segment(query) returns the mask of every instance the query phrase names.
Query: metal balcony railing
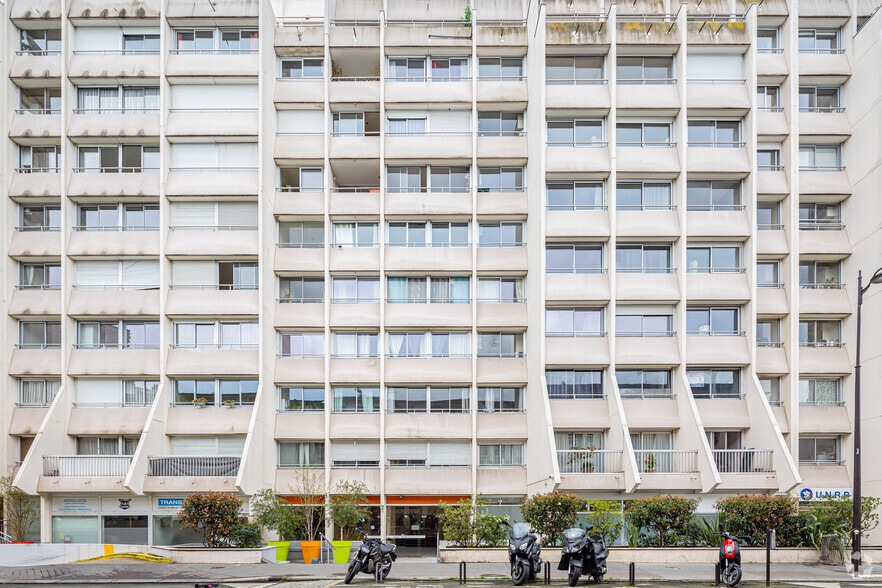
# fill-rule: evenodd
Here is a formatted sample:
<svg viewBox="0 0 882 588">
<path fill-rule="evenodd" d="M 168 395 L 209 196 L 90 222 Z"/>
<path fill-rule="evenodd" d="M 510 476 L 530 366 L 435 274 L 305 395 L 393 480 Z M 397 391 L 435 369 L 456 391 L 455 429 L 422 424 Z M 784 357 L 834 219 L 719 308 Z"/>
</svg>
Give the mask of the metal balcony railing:
<svg viewBox="0 0 882 588">
<path fill-rule="evenodd" d="M 656 473 L 675 474 L 698 473 L 697 461 L 698 455 L 697 450 L 682 450 L 661 449 L 657 450 L 635 450 L 635 455 L 639 473 Z"/>
<path fill-rule="evenodd" d="M 721 473 L 768 473 L 774 471 L 772 460 L 773 450 L 747 448 L 749 449 L 717 449 L 713 450 L 714 459 L 717 469 Z"/>
<path fill-rule="evenodd" d="M 573 449 L 569 450 L 557 450 L 557 457 L 560 474 L 605 473 L 618 473 L 623 471 L 622 464 L 622 450 L 604 450 Z"/>
<path fill-rule="evenodd" d="M 97 477 L 125 477 L 132 462 L 132 456 L 105 455 L 91 456 L 77 456 L 43 456 L 43 475 L 53 477 L 82 477 L 86 478 Z"/>
<path fill-rule="evenodd" d="M 188 476 L 211 477 L 233 477 L 237 475 L 242 456 L 154 456 L 148 458 L 148 476 L 165 477 L 184 477 Z"/>
</svg>

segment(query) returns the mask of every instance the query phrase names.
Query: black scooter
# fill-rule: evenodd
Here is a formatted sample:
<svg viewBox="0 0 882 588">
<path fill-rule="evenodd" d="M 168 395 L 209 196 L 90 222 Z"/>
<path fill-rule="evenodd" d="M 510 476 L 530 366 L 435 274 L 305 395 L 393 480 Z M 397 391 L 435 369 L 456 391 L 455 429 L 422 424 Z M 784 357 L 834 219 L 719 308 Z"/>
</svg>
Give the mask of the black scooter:
<svg viewBox="0 0 882 588">
<path fill-rule="evenodd" d="M 537 574 L 541 571 L 542 560 L 540 556 L 541 548 L 536 534 L 529 533 L 527 525 L 523 523 L 513 524 L 506 522 L 510 529 L 508 536 L 509 548 L 509 555 L 511 570 L 511 578 L 514 585 L 522 587 L 528 580 L 535 581 Z"/>
<path fill-rule="evenodd" d="M 723 540 L 720 546 L 719 561 L 719 566 L 723 583 L 728 587 L 734 587 L 741 581 L 742 577 L 740 546 L 742 539 L 725 532 L 718 533 Z"/>
<path fill-rule="evenodd" d="M 609 551 L 602 536 L 598 535 L 591 536 L 586 533 L 594 528 L 589 525 L 587 530 L 579 528 L 571 528 L 564 531 L 563 536 L 563 543 L 561 559 L 558 566 L 558 570 L 568 570 L 568 586 L 576 586 L 581 575 L 590 575 L 595 583 L 601 583 L 607 571 L 606 562 Z"/>
<path fill-rule="evenodd" d="M 397 558 L 396 545 L 383 543 L 379 540 L 370 538 L 363 534 L 363 542 L 350 563 L 344 580 L 344 584 L 349 584 L 358 572 L 374 575 L 375 582 L 382 583 L 390 572 L 392 564 Z"/>
</svg>

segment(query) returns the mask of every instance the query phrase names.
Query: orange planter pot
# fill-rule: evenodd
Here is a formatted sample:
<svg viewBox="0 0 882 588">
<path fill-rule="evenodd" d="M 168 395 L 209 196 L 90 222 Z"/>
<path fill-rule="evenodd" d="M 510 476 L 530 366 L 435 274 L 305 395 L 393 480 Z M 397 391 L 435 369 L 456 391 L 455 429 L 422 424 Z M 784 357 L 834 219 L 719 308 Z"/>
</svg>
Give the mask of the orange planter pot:
<svg viewBox="0 0 882 588">
<path fill-rule="evenodd" d="M 305 565 L 313 563 L 313 560 L 320 560 L 321 552 L 321 541 L 301 541 L 300 545 Z"/>
</svg>

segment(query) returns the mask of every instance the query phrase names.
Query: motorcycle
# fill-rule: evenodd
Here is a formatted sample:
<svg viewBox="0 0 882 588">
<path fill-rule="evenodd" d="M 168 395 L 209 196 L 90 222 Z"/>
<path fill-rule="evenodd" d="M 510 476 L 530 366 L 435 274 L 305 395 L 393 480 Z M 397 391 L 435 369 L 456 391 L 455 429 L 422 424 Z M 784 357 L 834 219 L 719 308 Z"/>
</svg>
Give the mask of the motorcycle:
<svg viewBox="0 0 882 588">
<path fill-rule="evenodd" d="M 741 581 L 742 577 L 740 546 L 741 539 L 726 532 L 717 533 L 723 540 L 720 546 L 719 564 L 721 576 L 724 585 L 731 588 L 735 586 Z"/>
<path fill-rule="evenodd" d="M 507 522 L 510 529 L 508 536 L 509 548 L 509 555 L 511 570 L 511 578 L 514 585 L 522 587 L 528 580 L 535 581 L 537 574 L 541 571 L 542 560 L 540 556 L 541 548 L 537 535 L 528 532 L 527 524 L 521 523 L 512 524 Z"/>
<path fill-rule="evenodd" d="M 378 539 L 370 538 L 363 534 L 363 541 L 349 565 L 344 580 L 344 584 L 349 584 L 358 572 L 374 575 L 375 582 L 382 583 L 390 572 L 392 564 L 397 558 L 396 545 L 384 543 Z"/>
<path fill-rule="evenodd" d="M 590 575 L 595 583 L 601 583 L 607 571 L 606 561 L 609 551 L 602 536 L 598 535 L 593 536 L 587 535 L 593 528 L 590 524 L 587 529 L 571 528 L 564 531 L 563 535 L 564 539 L 561 558 L 557 570 L 568 570 L 568 586 L 576 586 L 581 575 Z"/>
</svg>

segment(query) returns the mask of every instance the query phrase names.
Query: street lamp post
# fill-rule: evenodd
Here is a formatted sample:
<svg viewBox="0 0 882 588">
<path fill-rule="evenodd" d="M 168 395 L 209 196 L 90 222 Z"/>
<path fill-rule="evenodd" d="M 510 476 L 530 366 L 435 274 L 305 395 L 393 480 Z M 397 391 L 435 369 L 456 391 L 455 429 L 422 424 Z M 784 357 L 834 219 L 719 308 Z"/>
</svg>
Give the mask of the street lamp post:
<svg viewBox="0 0 882 588">
<path fill-rule="evenodd" d="M 854 450 L 853 481 L 852 558 L 855 574 L 859 571 L 861 560 L 861 455 L 861 328 L 861 310 L 864 293 L 874 284 L 882 284 L 882 268 L 879 268 L 870 279 L 866 287 L 863 287 L 861 271 L 858 275 L 858 297 L 857 306 L 855 382 L 854 417 Z"/>
</svg>

